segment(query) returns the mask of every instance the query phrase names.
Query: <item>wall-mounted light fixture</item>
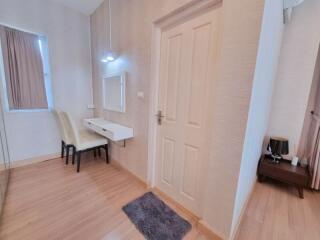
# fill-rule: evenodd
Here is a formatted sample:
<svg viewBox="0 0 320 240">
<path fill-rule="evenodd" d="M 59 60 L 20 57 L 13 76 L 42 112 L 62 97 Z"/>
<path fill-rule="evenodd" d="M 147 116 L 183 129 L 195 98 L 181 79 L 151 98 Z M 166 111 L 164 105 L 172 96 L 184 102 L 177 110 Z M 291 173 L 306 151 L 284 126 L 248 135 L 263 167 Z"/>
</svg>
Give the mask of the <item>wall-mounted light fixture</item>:
<svg viewBox="0 0 320 240">
<path fill-rule="evenodd" d="M 116 52 L 112 51 L 107 51 L 104 55 L 102 59 L 100 60 L 105 63 L 115 61 L 118 56 Z"/>
<path fill-rule="evenodd" d="M 118 56 L 117 52 L 113 50 L 112 45 L 112 27 L 111 4 L 111 0 L 108 0 L 108 7 L 109 13 L 108 11 L 109 19 L 108 17 L 109 25 L 109 50 L 104 53 L 102 58 L 101 61 L 101 62 L 106 63 L 110 62 L 115 61 Z"/>
</svg>

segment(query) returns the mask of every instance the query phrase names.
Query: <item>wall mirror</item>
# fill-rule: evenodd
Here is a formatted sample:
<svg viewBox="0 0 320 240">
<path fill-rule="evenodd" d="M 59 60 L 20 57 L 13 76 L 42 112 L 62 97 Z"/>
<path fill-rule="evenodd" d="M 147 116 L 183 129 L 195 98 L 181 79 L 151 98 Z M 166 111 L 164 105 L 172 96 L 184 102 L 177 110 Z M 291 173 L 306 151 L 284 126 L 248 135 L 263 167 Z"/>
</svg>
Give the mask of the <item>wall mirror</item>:
<svg viewBox="0 0 320 240">
<path fill-rule="evenodd" d="M 122 73 L 106 75 L 103 79 L 103 106 L 104 110 L 119 112 L 120 112 L 124 113 L 126 109 L 126 97 L 125 99 L 126 91 L 126 74 L 127 73 L 123 72 Z"/>
</svg>

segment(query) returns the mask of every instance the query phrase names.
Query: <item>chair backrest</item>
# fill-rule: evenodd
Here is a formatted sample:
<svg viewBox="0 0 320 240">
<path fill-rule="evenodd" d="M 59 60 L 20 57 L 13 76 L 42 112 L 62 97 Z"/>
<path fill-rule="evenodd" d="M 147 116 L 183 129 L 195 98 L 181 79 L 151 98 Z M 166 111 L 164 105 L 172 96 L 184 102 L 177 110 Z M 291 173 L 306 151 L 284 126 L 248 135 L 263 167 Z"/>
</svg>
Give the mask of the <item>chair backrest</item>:
<svg viewBox="0 0 320 240">
<path fill-rule="evenodd" d="M 67 126 L 63 120 L 62 112 L 58 110 L 53 110 L 53 113 L 58 123 L 59 128 L 62 140 L 67 144 L 71 144 L 71 137 L 69 133 L 68 132 Z"/>
<path fill-rule="evenodd" d="M 69 113 L 67 112 L 62 112 L 62 118 L 65 123 L 65 124 L 67 127 L 67 131 L 69 135 L 70 137 L 71 135 L 71 140 L 73 144 L 74 144 L 76 148 L 80 146 L 80 138 L 78 129 L 73 119 Z"/>
</svg>

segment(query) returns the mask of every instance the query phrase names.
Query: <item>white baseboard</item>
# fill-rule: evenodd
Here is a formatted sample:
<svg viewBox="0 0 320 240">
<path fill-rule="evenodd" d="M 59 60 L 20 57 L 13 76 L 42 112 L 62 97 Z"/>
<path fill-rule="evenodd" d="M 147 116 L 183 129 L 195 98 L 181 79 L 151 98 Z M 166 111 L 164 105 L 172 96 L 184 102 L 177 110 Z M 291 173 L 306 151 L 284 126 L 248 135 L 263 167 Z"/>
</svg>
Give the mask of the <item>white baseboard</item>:
<svg viewBox="0 0 320 240">
<path fill-rule="evenodd" d="M 33 158 L 26 159 L 24 160 L 12 161 L 11 164 L 11 168 L 16 168 L 25 166 L 36 163 L 43 162 L 49 160 L 55 159 L 60 157 L 60 153 L 57 153 L 53 154 L 45 155 Z"/>
</svg>

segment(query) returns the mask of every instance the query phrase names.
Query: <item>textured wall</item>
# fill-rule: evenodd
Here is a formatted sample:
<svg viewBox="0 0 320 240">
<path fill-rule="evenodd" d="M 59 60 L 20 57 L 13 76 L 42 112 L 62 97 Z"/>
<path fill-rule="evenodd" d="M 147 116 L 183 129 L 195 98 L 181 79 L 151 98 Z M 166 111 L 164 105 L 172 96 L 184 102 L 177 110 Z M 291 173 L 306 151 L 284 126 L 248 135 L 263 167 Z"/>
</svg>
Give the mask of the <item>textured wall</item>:
<svg viewBox="0 0 320 240">
<path fill-rule="evenodd" d="M 211 155 L 208 169 L 207 192 L 204 218 L 214 229 L 219 234 L 226 237 L 230 235 L 238 181 L 247 125 L 249 110 L 254 78 L 264 5 L 264 0 L 244 0 L 240 1 L 234 0 L 225 0 L 223 3 L 223 15 L 222 22 L 223 26 L 221 48 L 221 58 L 218 66 L 216 88 L 216 98 L 213 104 L 214 111 Z"/>
</svg>

